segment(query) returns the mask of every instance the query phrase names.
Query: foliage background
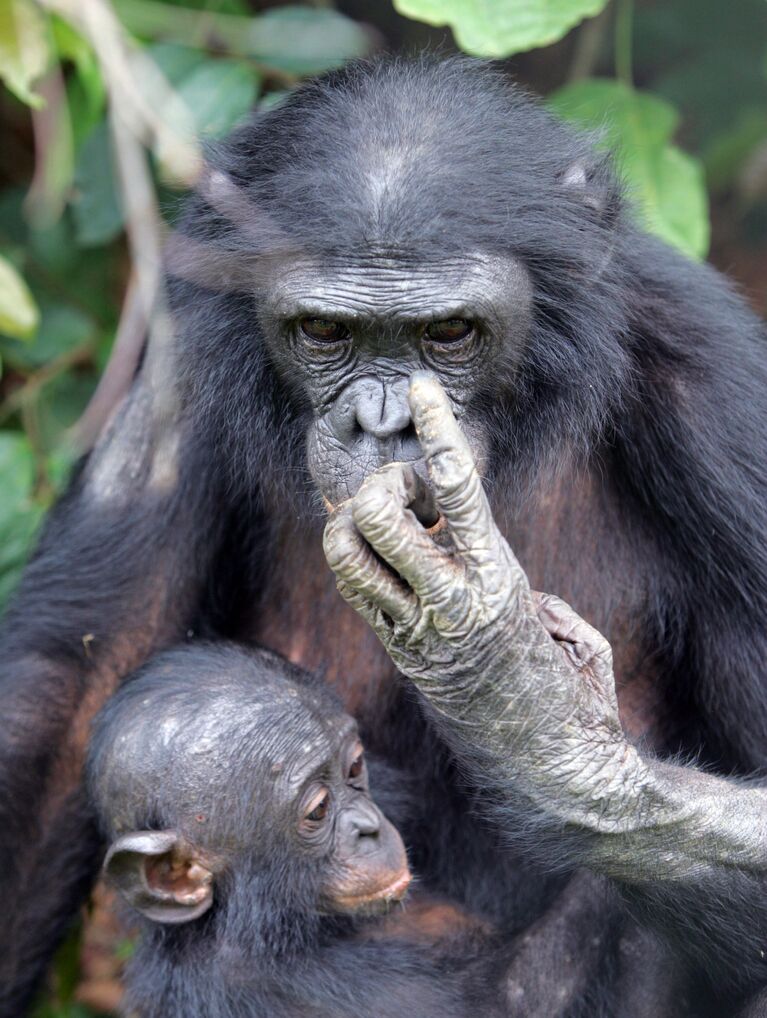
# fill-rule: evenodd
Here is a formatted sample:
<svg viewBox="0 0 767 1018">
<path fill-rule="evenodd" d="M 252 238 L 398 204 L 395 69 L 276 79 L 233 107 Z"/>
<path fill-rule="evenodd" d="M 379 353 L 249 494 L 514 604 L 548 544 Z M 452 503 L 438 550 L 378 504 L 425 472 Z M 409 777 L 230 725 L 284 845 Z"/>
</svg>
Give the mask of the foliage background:
<svg viewBox="0 0 767 1018">
<path fill-rule="evenodd" d="M 157 236 L 171 220 L 199 159 L 198 140 L 223 135 L 256 104 L 271 104 L 303 77 L 377 50 L 455 49 L 504 60 L 520 83 L 545 97 L 555 111 L 594 131 L 614 149 L 639 215 L 649 228 L 697 259 L 706 255 L 736 279 L 759 311 L 767 310 L 767 7 L 763 0 L 524 0 L 379 0 L 318 0 L 307 7 L 250 0 L 111 0 L 31 0 L 0 0 L 0 164 L 0 605 L 12 590 L 44 513 L 108 409 L 110 390 L 86 411 L 119 332 L 123 354 L 112 361 L 112 377 L 124 383 L 148 326 L 136 294 L 150 303 L 158 273 L 140 262 L 146 251 L 136 205 L 158 203 Z M 94 918 L 77 925 L 61 951 L 35 1018 L 84 1018 L 108 1012 L 119 1000 L 119 970 L 132 944 L 97 901 Z M 136 192 L 145 174 L 149 192 Z"/>
</svg>

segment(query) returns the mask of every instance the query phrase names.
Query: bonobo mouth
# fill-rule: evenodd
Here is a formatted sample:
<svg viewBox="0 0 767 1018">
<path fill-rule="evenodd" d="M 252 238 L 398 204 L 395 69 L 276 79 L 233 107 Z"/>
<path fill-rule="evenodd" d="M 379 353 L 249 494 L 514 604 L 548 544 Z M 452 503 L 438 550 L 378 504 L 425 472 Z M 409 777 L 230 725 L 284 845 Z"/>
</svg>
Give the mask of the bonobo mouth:
<svg viewBox="0 0 767 1018">
<path fill-rule="evenodd" d="M 435 503 L 430 486 L 425 462 L 421 459 L 416 461 L 409 461 L 408 465 L 413 468 L 408 479 L 409 497 L 407 508 L 411 509 L 421 524 L 428 529 L 434 527 L 440 520 L 440 513 Z M 331 514 L 346 502 L 351 501 L 354 495 L 335 504 L 323 494 L 322 498 L 327 512 Z"/>
<path fill-rule="evenodd" d="M 391 883 L 371 893 L 357 895 L 339 896 L 337 903 L 345 909 L 355 912 L 378 906 L 388 906 L 389 903 L 401 901 L 405 895 L 412 880 L 412 875 L 406 865 Z"/>
</svg>

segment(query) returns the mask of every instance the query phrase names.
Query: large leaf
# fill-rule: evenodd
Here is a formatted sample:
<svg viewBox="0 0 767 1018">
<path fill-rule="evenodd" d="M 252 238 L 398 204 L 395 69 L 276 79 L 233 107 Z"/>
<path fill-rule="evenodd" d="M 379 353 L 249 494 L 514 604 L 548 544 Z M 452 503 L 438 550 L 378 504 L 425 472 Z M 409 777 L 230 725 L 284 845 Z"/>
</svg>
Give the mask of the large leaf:
<svg viewBox="0 0 767 1018">
<path fill-rule="evenodd" d="M 618 81 L 593 79 L 567 86 L 550 98 L 551 108 L 560 115 L 582 126 L 599 132 L 603 142 L 615 151 L 619 169 L 646 228 L 695 258 L 706 256 L 709 240 L 708 204 L 701 164 L 671 143 L 678 121 L 678 114 L 670 104 L 656 96 L 640 92 Z"/>
<path fill-rule="evenodd" d="M 608 0 L 394 0 L 394 7 L 405 16 L 437 26 L 450 25 L 458 44 L 464 51 L 478 56 L 501 57 L 549 44 L 559 39 L 584 18 L 596 15 L 604 9 Z"/>
<path fill-rule="evenodd" d="M 39 312 L 32 296 L 26 284 L 13 265 L 6 259 L 0 256 L 0 333 L 20 339 L 27 339 L 35 332 L 39 318 Z"/>
<path fill-rule="evenodd" d="M 32 86 L 44 73 L 49 63 L 50 53 L 48 27 L 42 11 L 30 0 L 0 0 L 0 78 L 19 99 L 30 106 L 39 107 L 43 104 L 43 99 L 32 91 Z"/>
<path fill-rule="evenodd" d="M 117 237 L 123 228 L 124 216 L 115 178 L 109 131 L 106 121 L 102 120 L 90 133 L 82 145 L 76 165 L 74 183 L 75 193 L 72 205 L 77 243 L 84 247 L 103 245 Z"/>
<path fill-rule="evenodd" d="M 228 133 L 237 122 L 244 117 L 253 106 L 258 92 L 259 76 L 253 67 L 243 61 L 226 59 L 210 59 L 192 69 L 176 86 L 179 95 L 191 113 L 198 134 L 217 137 Z"/>
</svg>

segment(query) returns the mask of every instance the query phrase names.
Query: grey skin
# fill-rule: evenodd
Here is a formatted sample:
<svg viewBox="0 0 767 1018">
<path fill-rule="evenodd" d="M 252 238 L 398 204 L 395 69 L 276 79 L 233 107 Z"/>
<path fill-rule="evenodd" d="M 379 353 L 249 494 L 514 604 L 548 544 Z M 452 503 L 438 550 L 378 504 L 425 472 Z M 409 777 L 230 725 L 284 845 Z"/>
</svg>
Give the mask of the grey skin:
<svg viewBox="0 0 767 1018">
<path fill-rule="evenodd" d="M 314 903 L 319 911 L 334 914 L 376 914 L 403 896 L 411 879 L 402 838 L 371 797 L 356 723 L 323 691 L 290 679 L 290 665 L 265 651 L 244 652 L 225 647 L 188 647 L 167 653 L 118 694 L 97 726 L 88 769 L 90 795 L 111 842 L 104 865 L 105 876 L 137 912 L 156 923 L 181 924 L 197 919 L 213 905 L 222 875 L 231 870 L 257 874 L 283 858 L 286 865 L 278 879 L 287 881 L 291 863 L 318 874 Z M 148 813 L 162 829 L 143 828 Z"/>
<path fill-rule="evenodd" d="M 630 884 L 684 881 L 723 874 L 734 866 L 755 876 L 767 873 L 767 791 L 643 756 L 627 739 L 619 722 L 611 650 L 607 641 L 558 598 L 533 593 L 518 560 L 495 524 L 469 445 L 454 416 L 448 395 L 433 376 L 420 371 L 410 379 L 409 409 L 448 540 L 435 540 L 409 507 L 420 484 L 411 463 L 389 463 L 368 477 L 355 495 L 329 518 L 323 544 L 341 594 L 371 625 L 399 670 L 412 680 L 447 726 L 492 760 L 500 782 L 517 791 L 554 822 L 585 834 L 583 861 L 597 871 Z"/>
<path fill-rule="evenodd" d="M 265 334 L 281 375 L 297 388 L 312 412 L 306 439 L 309 470 L 325 500 L 333 507 L 354 494 L 366 476 L 387 461 L 418 461 L 422 454 L 411 424 L 407 398 L 409 376 L 425 366 L 440 379 L 459 415 L 477 461 L 481 463 L 487 452 L 487 435 L 468 410 L 471 398 L 492 379 L 502 357 L 507 373 L 510 359 L 522 351 L 530 320 L 532 291 L 528 273 L 520 262 L 477 252 L 457 259 L 441 258 L 431 263 L 411 264 L 399 257 L 370 256 L 354 265 L 301 259 L 267 278 L 259 297 Z M 427 333 L 431 324 L 458 319 L 471 323 L 471 334 L 457 342 L 432 341 Z M 314 340 L 302 330 L 302 324 L 317 319 L 340 324 L 349 332 L 346 338 L 333 342 Z"/>
</svg>

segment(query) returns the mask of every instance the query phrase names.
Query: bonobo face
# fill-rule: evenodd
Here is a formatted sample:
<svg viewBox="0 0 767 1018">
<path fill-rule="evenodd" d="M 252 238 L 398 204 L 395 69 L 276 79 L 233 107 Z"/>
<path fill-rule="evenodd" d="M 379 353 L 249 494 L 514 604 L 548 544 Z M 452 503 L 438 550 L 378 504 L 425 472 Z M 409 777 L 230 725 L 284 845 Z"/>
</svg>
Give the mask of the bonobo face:
<svg viewBox="0 0 767 1018">
<path fill-rule="evenodd" d="M 113 883 L 136 909 L 157 923 L 183 923 L 198 918 L 215 903 L 268 916 L 284 907 L 302 913 L 375 913 L 404 896 L 411 878 L 401 837 L 372 800 L 368 788 L 367 771 L 355 721 L 343 712 L 329 691 L 268 651 L 245 652 L 231 647 L 212 645 L 172 649 L 116 695 L 96 726 L 88 764 L 88 785 L 104 829 L 114 835 L 105 866 Z"/>
<path fill-rule="evenodd" d="M 532 287 L 524 265 L 512 258 L 475 253 L 425 262 L 371 255 L 355 264 L 300 260 L 283 267 L 268 283 L 261 297 L 264 330 L 278 371 L 309 403 L 313 417 L 307 433 L 308 466 L 321 494 L 333 506 L 355 494 L 364 477 L 388 461 L 419 461 L 421 453 L 410 418 L 407 400 L 408 379 L 415 370 L 427 368 L 435 374 L 447 392 L 480 466 L 488 453 L 489 435 L 472 402 L 493 379 L 502 356 L 506 374 L 524 347 L 531 314 Z"/>
<path fill-rule="evenodd" d="M 370 797 L 363 749 L 351 719 L 347 719 L 338 744 L 324 759 L 315 760 L 304 776 L 293 777 L 291 783 L 298 791 L 292 801 L 292 821 L 287 822 L 296 837 L 296 852 L 306 856 L 311 865 L 321 867 L 318 910 L 333 913 L 373 913 L 386 908 L 393 901 L 403 897 L 411 880 L 404 848 L 398 832 L 384 816 Z"/>
</svg>

